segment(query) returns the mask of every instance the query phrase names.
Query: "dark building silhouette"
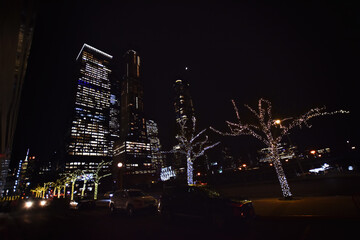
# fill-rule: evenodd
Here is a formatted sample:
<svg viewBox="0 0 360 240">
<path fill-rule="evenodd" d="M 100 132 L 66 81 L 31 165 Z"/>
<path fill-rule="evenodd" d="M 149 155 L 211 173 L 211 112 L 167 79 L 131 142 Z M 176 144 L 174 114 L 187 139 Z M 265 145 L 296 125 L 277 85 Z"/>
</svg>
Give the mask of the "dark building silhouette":
<svg viewBox="0 0 360 240">
<path fill-rule="evenodd" d="M 119 177 L 118 163 L 122 163 L 121 175 L 124 175 L 123 184 L 127 185 L 145 183 L 150 181 L 151 177 L 155 172 L 152 164 L 151 157 L 150 143 L 147 137 L 146 121 L 144 115 L 143 88 L 140 79 L 140 58 L 134 50 L 129 50 L 124 54 L 125 70 L 125 74 L 122 81 L 121 88 L 121 102 L 120 139 L 114 143 L 114 150 L 113 167 L 115 179 Z"/>
<path fill-rule="evenodd" d="M 176 122 L 178 122 L 182 119 L 188 119 L 188 122 L 191 122 L 191 118 L 193 117 L 195 113 L 193 104 L 189 89 L 189 83 L 185 80 L 180 80 L 180 79 L 175 81 L 174 86 L 175 94 L 174 103 Z"/>
<path fill-rule="evenodd" d="M 0 99 L 0 198 L 4 193 L 4 189 L 10 162 L 14 136 L 17 122 L 21 94 L 26 72 L 28 59 L 30 52 L 34 30 L 37 5 L 35 1 L 14 0 L 12 1 L 2 1 L 0 9 Z"/>
<path fill-rule="evenodd" d="M 175 93 L 174 101 L 175 119 L 176 120 L 175 135 L 180 135 L 179 121 L 186 120 L 186 136 L 191 136 L 192 132 L 193 125 L 192 118 L 195 117 L 195 112 L 190 92 L 190 87 L 189 83 L 185 80 L 177 79 L 173 86 Z M 184 172 L 186 165 L 186 159 L 184 155 L 179 153 L 175 153 L 173 157 L 174 157 L 173 161 L 168 164 L 173 166 L 177 172 Z M 179 150 L 179 145 L 175 145 L 172 150 Z"/>
</svg>

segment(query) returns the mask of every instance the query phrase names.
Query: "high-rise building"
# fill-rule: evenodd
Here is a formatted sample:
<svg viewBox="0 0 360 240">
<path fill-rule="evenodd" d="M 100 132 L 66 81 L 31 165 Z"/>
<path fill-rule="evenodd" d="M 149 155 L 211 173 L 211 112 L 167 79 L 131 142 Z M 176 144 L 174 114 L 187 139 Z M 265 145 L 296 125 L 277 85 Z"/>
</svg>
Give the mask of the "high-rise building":
<svg viewBox="0 0 360 240">
<path fill-rule="evenodd" d="M 150 142 L 151 153 L 152 163 L 155 169 L 160 173 L 162 167 L 164 167 L 164 156 L 161 152 L 161 147 L 160 140 L 158 136 L 158 126 L 156 122 L 152 120 L 147 120 L 146 123 L 147 131 L 147 135 Z"/>
<path fill-rule="evenodd" d="M 110 79 L 111 70 L 110 63 L 113 57 L 106 53 L 87 44 L 84 44 L 76 58 L 79 68 L 75 101 L 75 108 L 73 120 L 71 126 L 69 140 L 67 146 L 67 153 L 68 157 L 65 168 L 66 172 L 78 169 L 85 169 L 95 168 L 97 164 L 102 160 L 110 160 L 112 156 L 112 149 L 114 140 L 118 137 L 116 116 L 116 107 L 118 103 L 116 97 L 111 90 L 112 86 Z"/>
<path fill-rule="evenodd" d="M 188 119 L 191 123 L 191 119 L 194 115 L 194 108 L 192 100 L 189 89 L 189 84 L 187 81 L 179 79 L 175 81 L 174 86 L 175 93 L 174 104 L 176 121 L 177 123 L 182 119 Z"/>
<path fill-rule="evenodd" d="M 146 123 L 144 115 L 143 88 L 140 79 L 140 58 L 134 50 L 128 50 L 124 56 L 125 66 L 125 74 L 121 86 L 121 119 L 120 124 L 121 128 L 120 135 L 120 140 L 115 142 L 114 149 L 114 156 L 113 160 L 115 178 L 118 178 L 117 167 L 118 163 L 122 163 L 124 168 L 123 175 L 128 177 L 127 184 L 138 183 L 136 179 L 144 179 L 141 181 L 146 181 L 143 176 L 138 178 L 134 177 L 130 177 L 130 175 L 136 175 L 153 174 L 155 171 L 152 166 L 150 144 L 147 135 Z"/>
<path fill-rule="evenodd" d="M 189 84 L 186 80 L 182 80 L 178 79 L 175 82 L 173 86 L 175 91 L 174 106 L 175 110 L 176 128 L 176 135 L 180 134 L 179 122 L 186 119 L 186 127 L 187 131 L 186 136 L 191 136 L 193 127 L 192 129 L 193 124 L 192 119 L 195 115 L 194 108 L 189 88 Z M 174 161 L 170 164 L 174 167 L 176 171 L 181 171 L 179 172 L 185 171 L 186 161 L 186 157 L 182 154 L 176 153 L 174 156 Z M 180 146 L 178 145 L 173 146 L 173 150 L 179 150 Z"/>
</svg>

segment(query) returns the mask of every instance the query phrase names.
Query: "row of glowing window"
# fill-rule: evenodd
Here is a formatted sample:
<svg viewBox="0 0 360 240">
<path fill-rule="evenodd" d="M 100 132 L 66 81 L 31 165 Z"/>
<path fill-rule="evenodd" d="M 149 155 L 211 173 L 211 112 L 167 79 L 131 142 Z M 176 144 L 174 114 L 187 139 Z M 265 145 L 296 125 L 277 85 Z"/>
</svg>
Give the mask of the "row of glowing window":
<svg viewBox="0 0 360 240">
<path fill-rule="evenodd" d="M 76 104 L 79 105 L 91 108 L 100 110 L 107 109 L 109 108 L 109 104 L 105 105 L 106 104 L 96 104 L 92 102 L 85 101 L 81 101 L 81 102 L 76 101 Z"/>
<path fill-rule="evenodd" d="M 89 104 L 105 105 L 103 106 L 105 107 L 109 107 L 110 105 L 110 100 L 108 98 L 100 97 L 94 97 L 93 95 L 85 94 L 81 92 L 78 92 L 76 95 L 76 100 L 77 100 L 84 103 L 85 102 Z"/>
<path fill-rule="evenodd" d="M 104 108 L 106 109 L 110 107 L 110 103 L 105 102 L 103 101 L 99 102 L 95 102 L 90 100 L 87 100 L 79 98 L 77 100 L 81 101 L 80 102 L 76 101 L 76 104 L 92 108 L 95 108 L 101 110 Z"/>
<path fill-rule="evenodd" d="M 96 74 L 100 74 L 107 75 L 109 74 L 107 73 L 112 71 L 108 68 L 104 66 L 95 66 L 92 64 L 88 62 L 85 65 L 85 70 L 88 72 L 94 73 Z M 96 65 L 98 65 L 97 63 Z"/>
<path fill-rule="evenodd" d="M 96 139 L 100 144 L 100 142 L 104 142 L 105 141 L 104 138 L 106 138 L 102 135 L 88 134 L 75 133 L 72 133 L 71 135 L 73 139 L 86 139 L 84 140 Z"/>
<path fill-rule="evenodd" d="M 75 152 L 90 152 L 88 153 L 94 152 L 108 153 L 108 149 L 107 145 L 99 145 L 91 146 L 88 144 L 81 146 L 83 145 L 76 144 L 78 145 L 70 145 L 69 148 Z"/>
<path fill-rule="evenodd" d="M 92 97 L 90 98 L 98 100 L 102 99 L 106 99 L 105 100 L 110 102 L 110 94 L 106 93 L 108 92 L 100 91 L 89 91 L 88 88 L 86 88 L 80 85 L 78 85 L 78 91 L 76 96 L 78 97 L 82 96 L 87 97 Z"/>
<path fill-rule="evenodd" d="M 76 132 L 77 131 L 73 131 L 74 130 L 86 130 L 84 129 L 89 130 L 96 130 L 96 132 L 104 132 L 104 127 L 102 125 L 98 124 L 87 124 L 85 128 L 85 125 L 80 123 L 77 121 L 73 121 L 73 124 L 77 125 L 73 127 L 72 126 L 72 130 L 72 132 Z"/>
<path fill-rule="evenodd" d="M 86 148 L 92 146 L 92 148 L 107 148 L 108 143 L 109 142 L 103 139 L 96 139 L 96 141 L 93 140 L 95 139 L 85 139 L 88 141 L 79 141 L 70 143 L 70 147 L 75 148 L 73 147 L 80 148 Z M 94 143 L 91 143 L 92 142 Z"/>
<path fill-rule="evenodd" d="M 93 105 L 95 104 L 90 104 L 80 103 L 76 101 L 76 104 L 82 106 L 92 108 L 94 108 L 98 110 L 103 110 L 103 108 L 98 106 Z"/>
<path fill-rule="evenodd" d="M 95 89 L 85 86 L 81 85 L 78 85 L 78 89 L 81 89 L 81 91 L 86 93 L 90 93 L 94 95 L 107 96 L 105 97 L 110 99 L 110 92 L 106 91 L 95 90 Z"/>
<path fill-rule="evenodd" d="M 99 78 L 102 77 L 104 79 L 108 79 L 108 72 L 110 72 L 110 70 L 106 68 L 98 67 L 93 67 L 89 65 L 91 64 L 86 64 L 85 69 L 85 73 L 90 74 L 88 75 L 93 75 Z"/>
<path fill-rule="evenodd" d="M 71 149 L 75 152 L 88 152 L 90 153 L 95 152 L 108 153 L 108 151 L 109 147 L 106 145 L 102 145 L 90 146 L 89 144 L 85 144 L 82 146 L 78 144 L 76 145 L 72 145 L 72 144 L 68 147 Z"/>
<path fill-rule="evenodd" d="M 108 94 L 104 94 L 100 92 L 96 92 L 82 91 L 85 89 L 81 89 L 81 87 L 80 86 L 78 93 L 77 91 L 76 97 L 80 98 L 78 97 L 84 98 L 88 100 L 94 100 L 94 99 L 98 101 L 101 100 L 105 101 L 109 101 L 110 103 L 110 99 Z"/>
<path fill-rule="evenodd" d="M 94 59 L 90 54 L 89 58 L 88 56 L 84 56 L 81 58 L 87 62 L 91 62 L 89 63 L 95 64 L 101 67 L 105 67 L 102 63 L 101 61 Z"/>
<path fill-rule="evenodd" d="M 75 120 L 75 121 L 72 122 L 76 125 L 72 127 L 72 130 L 78 130 L 76 129 L 81 130 L 90 129 L 94 129 L 98 130 L 95 132 L 104 132 L 104 130 L 107 134 L 109 132 L 105 131 L 105 127 L 103 125 L 99 124 L 95 124 L 87 123 L 89 124 L 84 123 L 86 124 L 79 123 L 79 122 Z"/>
<path fill-rule="evenodd" d="M 96 79 L 108 81 L 108 76 L 103 74 L 96 74 L 89 72 L 86 71 L 82 74 L 85 76 L 90 77 Z"/>
<path fill-rule="evenodd" d="M 135 171 L 130 173 L 135 174 L 143 174 L 150 173 L 154 173 L 157 171 L 155 170 L 144 170 L 142 171 Z"/>
<path fill-rule="evenodd" d="M 86 127 L 82 128 L 78 127 L 80 128 L 72 129 L 72 133 L 77 134 L 77 133 L 80 134 L 88 134 L 88 135 L 100 138 L 103 138 L 104 136 L 109 134 L 109 131 L 100 130 L 98 131 L 89 131 Z"/>
<path fill-rule="evenodd" d="M 78 116 L 83 117 L 88 117 L 90 119 L 94 119 L 105 120 L 105 115 L 104 117 L 101 113 L 97 113 L 94 115 L 89 113 L 87 114 L 79 113 L 81 112 L 77 111 L 78 115 Z"/>
<path fill-rule="evenodd" d="M 110 83 L 109 79 L 100 78 L 92 76 L 84 70 L 82 69 L 80 70 L 81 76 L 80 80 L 90 83 L 94 85 L 104 87 L 104 88 L 109 89 L 110 87 Z"/>
<path fill-rule="evenodd" d="M 71 152 L 70 150 L 69 154 L 71 155 L 86 156 L 109 156 L 109 154 L 101 153 L 102 152 L 98 153 L 94 153 L 82 152 Z"/>
<path fill-rule="evenodd" d="M 77 139 L 84 139 L 82 138 L 87 139 L 94 138 L 99 140 L 105 138 L 104 135 L 97 135 L 96 133 L 90 134 L 92 133 L 83 133 L 85 132 L 80 133 L 72 132 L 71 136 Z"/>
<path fill-rule="evenodd" d="M 77 100 L 84 102 L 86 102 L 90 104 L 105 105 L 105 107 L 109 107 L 110 106 L 110 102 L 109 99 L 97 97 L 91 96 L 93 95 L 84 94 L 80 92 L 79 91 L 76 95 Z"/>
<path fill-rule="evenodd" d="M 128 150 L 141 151 L 146 150 L 150 150 L 150 146 L 127 146 L 126 148 L 127 152 Z"/>
</svg>

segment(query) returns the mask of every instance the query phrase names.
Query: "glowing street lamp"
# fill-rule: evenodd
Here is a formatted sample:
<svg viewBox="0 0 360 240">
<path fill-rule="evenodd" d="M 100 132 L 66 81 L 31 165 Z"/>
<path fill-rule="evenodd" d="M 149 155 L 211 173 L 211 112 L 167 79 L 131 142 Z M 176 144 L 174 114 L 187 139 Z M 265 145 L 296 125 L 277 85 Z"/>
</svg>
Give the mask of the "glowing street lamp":
<svg viewBox="0 0 360 240">
<path fill-rule="evenodd" d="M 118 169 L 119 169 L 118 180 L 118 185 L 121 190 L 123 187 L 123 175 L 124 167 L 123 169 L 124 164 L 121 162 L 120 161 L 117 165 Z"/>
</svg>

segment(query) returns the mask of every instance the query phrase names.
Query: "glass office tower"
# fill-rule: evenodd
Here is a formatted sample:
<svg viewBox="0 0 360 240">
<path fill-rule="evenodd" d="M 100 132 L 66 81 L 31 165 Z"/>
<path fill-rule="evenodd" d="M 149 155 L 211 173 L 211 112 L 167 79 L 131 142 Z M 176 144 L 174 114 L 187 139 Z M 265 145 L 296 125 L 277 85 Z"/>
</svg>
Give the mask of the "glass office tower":
<svg viewBox="0 0 360 240">
<path fill-rule="evenodd" d="M 69 158 L 65 165 L 66 170 L 83 169 L 88 169 L 95 168 L 98 162 L 102 160 L 110 160 L 112 153 L 113 140 L 118 136 L 116 132 L 116 128 L 111 120 L 110 112 L 114 112 L 113 107 L 117 105 L 116 97 L 112 94 L 111 90 L 110 73 L 111 75 L 110 62 L 113 57 L 106 53 L 87 44 L 84 44 L 79 53 L 76 59 L 79 67 L 79 74 L 77 80 L 77 87 L 76 92 L 74 117 L 71 126 L 71 130 L 67 150 Z M 110 129 L 110 121 L 112 126 L 112 132 Z"/>
</svg>

